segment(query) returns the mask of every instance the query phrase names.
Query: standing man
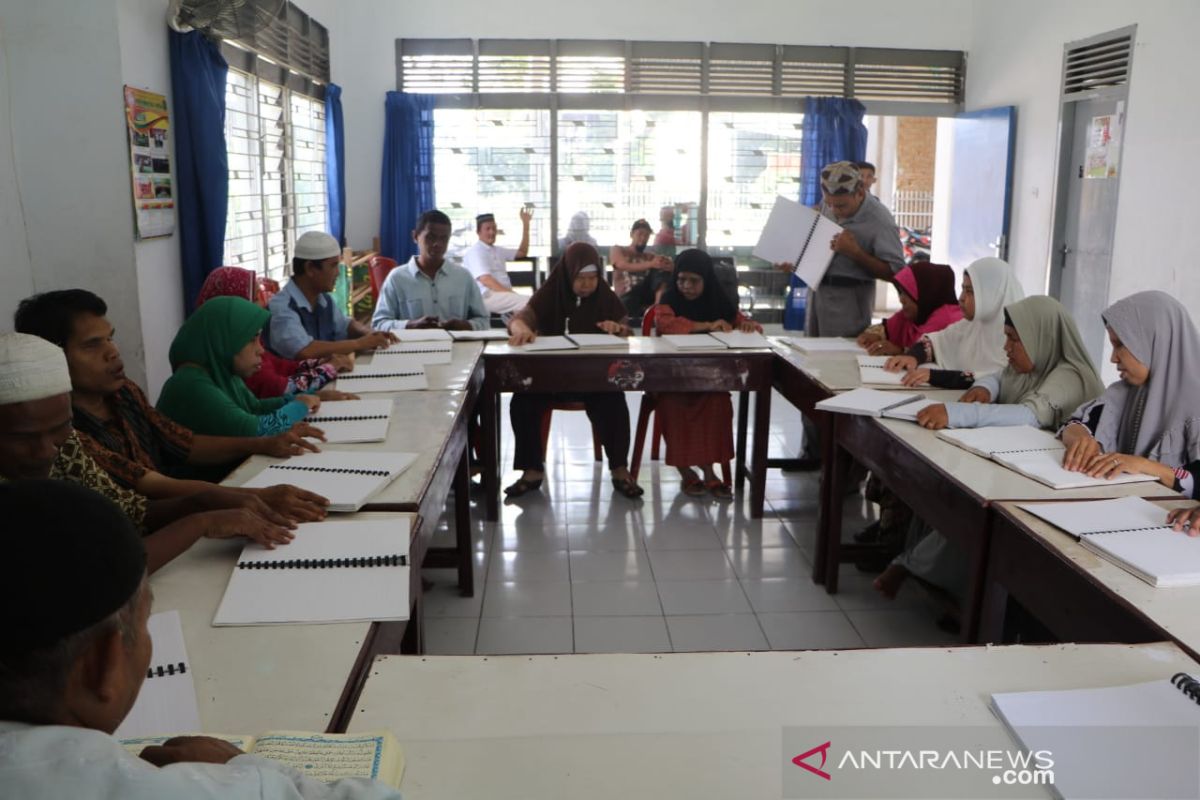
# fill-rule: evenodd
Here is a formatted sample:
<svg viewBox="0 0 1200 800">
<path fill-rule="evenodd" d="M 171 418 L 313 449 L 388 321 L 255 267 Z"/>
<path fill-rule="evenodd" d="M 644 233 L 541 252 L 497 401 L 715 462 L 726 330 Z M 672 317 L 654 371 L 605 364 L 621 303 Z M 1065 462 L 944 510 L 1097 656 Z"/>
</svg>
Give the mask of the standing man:
<svg viewBox="0 0 1200 800">
<path fill-rule="evenodd" d="M 330 234 L 310 230 L 298 238 L 293 253 L 293 276 L 285 288 L 271 300 L 268 306 L 272 319 L 262 335 L 263 346 L 285 359 L 302 360 L 380 349 L 395 341 L 395 336 L 384 332 L 372 332 L 367 326 L 347 317 L 330 296 L 339 275 L 341 250 L 336 240 Z"/>
<path fill-rule="evenodd" d="M 412 235 L 420 250 L 409 262 L 392 270 L 385 279 L 371 323 L 379 330 L 389 331 L 402 328 L 442 328 L 448 330 L 485 330 L 489 325 L 489 317 L 477 283 L 466 269 L 445 259 L 452 230 L 450 218 L 439 210 L 430 210 L 421 215 Z"/>
<path fill-rule="evenodd" d="M 529 245 L 532 212 L 526 204 L 519 212 L 522 228 L 522 238 L 516 251 L 495 245 L 498 231 L 494 215 L 490 213 L 481 214 L 476 217 L 478 241 L 467 250 L 464 256 L 464 265 L 480 286 L 485 307 L 489 312 L 503 315 L 507 318 L 524 307 L 529 298 L 514 291 L 506 269 L 506 262 L 526 257 Z"/>
<path fill-rule="evenodd" d="M 630 229 L 631 243 L 627 246 L 615 245 L 610 250 L 610 260 L 614 269 L 613 288 L 624 304 L 631 318 L 640 318 L 648 307 L 656 303 L 659 290 L 665 286 L 670 278 L 661 276 L 661 272 L 670 273 L 674 269 L 672 260 L 665 256 L 657 255 L 647 250 L 648 243 L 653 230 L 647 220 L 638 218 Z"/>
<path fill-rule="evenodd" d="M 877 182 L 875 165 L 870 162 L 860 161 L 853 164 L 859 169 L 866 192 L 870 195 L 873 185 Z"/>
</svg>

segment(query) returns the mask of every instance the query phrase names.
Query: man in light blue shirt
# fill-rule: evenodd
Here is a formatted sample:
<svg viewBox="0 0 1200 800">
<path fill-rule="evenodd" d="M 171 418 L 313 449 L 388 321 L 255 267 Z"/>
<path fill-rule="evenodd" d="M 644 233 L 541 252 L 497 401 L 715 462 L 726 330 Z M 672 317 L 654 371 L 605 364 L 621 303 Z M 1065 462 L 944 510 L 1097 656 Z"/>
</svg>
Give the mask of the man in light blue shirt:
<svg viewBox="0 0 1200 800">
<path fill-rule="evenodd" d="M 412 236 L 420 252 L 407 263 L 392 270 L 384 282 L 372 320 L 373 328 L 383 331 L 405 328 L 442 328 L 448 330 L 483 330 L 489 328 L 489 313 L 484 305 L 480 290 L 472 274 L 461 266 L 444 260 L 452 229 L 451 220 L 437 209 L 422 213 Z"/>
<path fill-rule="evenodd" d="M 387 346 L 395 340 L 391 334 L 371 331 L 367 326 L 347 317 L 330 296 L 340 272 L 340 247 L 333 237 L 323 232 L 309 231 L 299 237 L 294 248 L 292 281 L 269 302 L 271 319 L 262 336 L 264 346 L 283 358 L 301 360 L 373 350 Z"/>
</svg>

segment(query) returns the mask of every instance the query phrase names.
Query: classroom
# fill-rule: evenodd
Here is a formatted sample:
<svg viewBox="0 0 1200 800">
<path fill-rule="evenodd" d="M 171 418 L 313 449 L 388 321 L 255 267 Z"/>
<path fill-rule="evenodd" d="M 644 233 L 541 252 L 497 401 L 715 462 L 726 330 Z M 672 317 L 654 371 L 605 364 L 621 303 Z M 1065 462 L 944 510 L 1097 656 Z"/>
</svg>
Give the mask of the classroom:
<svg viewBox="0 0 1200 800">
<path fill-rule="evenodd" d="M 519 798 L 1200 797 L 1200 331 L 1200 292 L 1183 266 L 1200 199 L 1186 188 L 1200 111 L 1184 91 L 1200 6 L 1188 0 L 944 0 L 674 4 L 360 0 L 0 0 L 0 505 L 11 577 L 0 582 L 7 641 L 0 648 L 0 795 L 7 797 Z"/>
</svg>

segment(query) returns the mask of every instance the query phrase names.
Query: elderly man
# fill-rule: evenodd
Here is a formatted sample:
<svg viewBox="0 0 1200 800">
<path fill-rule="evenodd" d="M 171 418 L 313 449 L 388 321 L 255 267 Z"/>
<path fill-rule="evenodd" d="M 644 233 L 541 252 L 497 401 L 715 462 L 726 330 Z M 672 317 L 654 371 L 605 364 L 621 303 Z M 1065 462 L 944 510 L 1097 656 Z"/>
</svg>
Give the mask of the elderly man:
<svg viewBox="0 0 1200 800">
<path fill-rule="evenodd" d="M 292 524 L 257 496 L 216 487 L 185 497 L 152 500 L 118 484 L 88 455 L 72 428 L 71 382 L 63 350 L 39 337 L 17 333 L 0 335 L 0 481 L 51 478 L 80 484 L 101 494 L 118 505 L 135 526 L 148 534 L 144 540 L 151 572 L 166 563 L 203 537 L 224 538 L 242 535 L 269 546 L 290 541 Z"/>
<path fill-rule="evenodd" d="M 393 335 L 383 332 L 373 332 L 364 325 L 346 316 L 329 294 L 334 289 L 339 274 L 341 250 L 336 240 L 328 234 L 310 230 L 299 237 L 294 248 L 292 281 L 270 301 L 271 322 L 263 332 L 263 343 L 266 348 L 286 359 L 303 360 L 375 350 L 387 346 L 396 340 Z"/>
<path fill-rule="evenodd" d="M 506 262 L 526 257 L 529 247 L 532 213 L 527 205 L 518 212 L 522 226 L 522 237 L 517 249 L 513 250 L 496 245 L 498 230 L 494 215 L 490 213 L 481 214 L 476 217 L 477 242 L 466 251 L 463 257 L 463 265 L 474 277 L 480 288 L 484 304 L 489 312 L 504 315 L 511 315 L 524 307 L 530 298 L 514 291 L 506 267 Z"/>
<path fill-rule="evenodd" d="M 628 246 L 617 245 L 610 248 L 610 261 L 614 270 L 613 287 L 632 318 L 640 318 L 647 309 L 657 303 L 661 291 L 669 281 L 669 275 L 664 277 L 663 273 L 669 273 L 675 268 L 671 259 L 648 250 L 647 246 L 653 230 L 646 219 L 637 219 L 630 229 L 630 242 Z"/>
<path fill-rule="evenodd" d="M 232 465 L 253 454 L 286 457 L 317 448 L 302 437 L 320 435 L 319 430 L 300 424 L 290 431 L 271 437 L 216 437 L 196 434 L 165 417 L 152 407 L 139 387 L 125 377 L 121 355 L 114 340 L 115 330 L 106 317 L 107 307 L 103 300 L 90 292 L 78 289 L 43 293 L 21 301 L 15 316 L 16 330 L 38 336 L 64 349 L 72 383 L 71 399 L 75 431 L 90 456 L 120 484 L 152 498 L 183 496 L 214 488 L 208 483 L 166 477 L 186 467 L 218 467 L 221 475 Z M 286 485 L 256 492 L 271 506 L 299 523 L 323 518 L 326 500 Z"/>
<path fill-rule="evenodd" d="M 5 562 L 8 574 L 0 584 L 0 597 L 5 633 L 0 649 L 0 782 L 4 796 L 26 800 L 97 797 L 129 800 L 211 798 L 287 800 L 400 798 L 397 792 L 377 782 L 351 779 L 325 785 L 279 763 L 246 754 L 222 740 L 201 736 L 180 737 L 131 755 L 112 734 L 133 706 L 151 663 L 152 645 L 147 625 L 153 596 L 146 577 L 147 556 L 131 523 L 116 507 L 92 491 L 55 481 L 37 480 L 0 485 L 0 513 L 6 521 Z"/>
</svg>

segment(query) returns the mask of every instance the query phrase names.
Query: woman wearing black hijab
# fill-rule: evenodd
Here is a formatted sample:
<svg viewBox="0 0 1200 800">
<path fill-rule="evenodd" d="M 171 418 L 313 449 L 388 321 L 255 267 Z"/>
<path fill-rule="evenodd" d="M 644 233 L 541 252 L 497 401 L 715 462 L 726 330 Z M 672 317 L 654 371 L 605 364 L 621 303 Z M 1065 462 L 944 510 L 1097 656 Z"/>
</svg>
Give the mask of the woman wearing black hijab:
<svg viewBox="0 0 1200 800">
<path fill-rule="evenodd" d="M 602 278 L 602 261 L 594 246 L 577 241 L 568 248 L 545 282 L 509 324 L 510 344 L 516 346 L 534 341 L 538 335 L 562 335 L 569 332 L 582 333 L 604 332 L 622 336 L 629 336 L 625 307 Z M 510 411 L 515 443 L 514 467 L 523 471 L 522 477 L 505 489 L 506 496 L 515 497 L 540 488 L 544 477 L 543 448 L 541 429 L 543 416 L 554 402 L 581 402 L 607 454 L 614 489 L 627 497 L 639 498 L 644 492 L 634 481 L 628 470 L 630 427 L 628 410 L 623 392 L 565 393 L 556 394 L 519 392 L 513 394 Z"/>
<path fill-rule="evenodd" d="M 699 497 L 707 492 L 722 500 L 732 498 L 728 466 L 734 455 L 732 428 L 732 407 L 729 392 L 707 393 L 664 393 L 657 396 L 656 405 L 666 446 L 666 464 L 677 468 L 682 475 L 684 493 Z M 677 256 L 671 286 L 654 309 L 654 324 L 659 334 L 686 334 L 738 330 L 746 332 L 761 332 L 761 326 L 740 314 L 734 302 L 719 285 L 711 257 L 702 250 L 689 249 Z M 725 480 L 718 479 L 713 466 L 718 463 L 725 465 Z M 703 473 L 701 478 L 693 468 L 698 466 Z"/>
</svg>

